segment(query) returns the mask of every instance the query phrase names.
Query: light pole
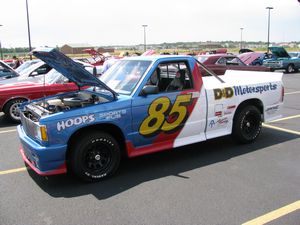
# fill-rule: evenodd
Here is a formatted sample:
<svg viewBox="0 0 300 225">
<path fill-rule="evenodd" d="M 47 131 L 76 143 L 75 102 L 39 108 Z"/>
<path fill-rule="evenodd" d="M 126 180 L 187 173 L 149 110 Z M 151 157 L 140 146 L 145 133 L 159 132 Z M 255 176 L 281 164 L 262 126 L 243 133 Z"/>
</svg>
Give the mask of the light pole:
<svg viewBox="0 0 300 225">
<path fill-rule="evenodd" d="M 242 39 L 243 29 L 245 28 L 240 28 L 241 32 L 241 38 L 240 45 L 240 49 L 242 49 L 242 45 L 243 37 Z"/>
<path fill-rule="evenodd" d="M 142 25 L 144 29 L 144 51 L 146 51 L 146 27 L 149 25 Z"/>
<path fill-rule="evenodd" d="M 2 50 L 1 39 L 0 42 L 0 48 L 1 60 L 3 60 L 3 54 Z M 0 24 L 0 28 L 2 26 L 4 26 Z"/>
<path fill-rule="evenodd" d="M 29 52 L 31 52 L 32 49 L 31 44 L 30 29 L 29 18 L 28 5 L 28 1 L 26 0 L 26 5 L 27 19 L 27 25 L 28 33 L 29 47 Z M 30 54 L 30 60 L 32 60 L 32 55 Z"/>
<path fill-rule="evenodd" d="M 269 47 L 270 41 L 269 43 L 270 31 L 270 10 L 274 9 L 272 8 L 274 7 L 266 7 L 267 10 L 268 8 L 268 30 L 267 45 L 267 53 L 269 53 Z"/>
</svg>

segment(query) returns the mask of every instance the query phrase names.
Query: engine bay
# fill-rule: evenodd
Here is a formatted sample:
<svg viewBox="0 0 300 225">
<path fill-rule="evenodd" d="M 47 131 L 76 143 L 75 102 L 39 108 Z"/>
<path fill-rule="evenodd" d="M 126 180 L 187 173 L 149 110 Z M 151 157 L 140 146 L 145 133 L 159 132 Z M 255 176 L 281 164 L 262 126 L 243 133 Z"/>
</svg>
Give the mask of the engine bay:
<svg viewBox="0 0 300 225">
<path fill-rule="evenodd" d="M 98 95 L 92 92 L 83 91 L 79 91 L 74 93 L 68 93 L 54 97 L 50 98 L 46 98 L 40 101 L 34 102 L 27 105 L 25 107 L 22 111 L 23 111 L 24 116 L 36 122 L 38 121 L 40 117 L 47 115 L 79 108 L 102 103 L 108 102 L 111 100 L 108 98 L 106 98 L 102 95 Z"/>
</svg>

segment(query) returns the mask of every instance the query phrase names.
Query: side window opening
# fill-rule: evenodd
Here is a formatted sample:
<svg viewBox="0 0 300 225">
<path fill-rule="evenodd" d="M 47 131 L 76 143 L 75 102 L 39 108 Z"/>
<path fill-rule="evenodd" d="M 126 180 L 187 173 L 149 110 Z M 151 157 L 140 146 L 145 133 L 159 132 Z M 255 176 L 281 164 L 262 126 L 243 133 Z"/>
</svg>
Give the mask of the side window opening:
<svg viewBox="0 0 300 225">
<path fill-rule="evenodd" d="M 147 85 L 155 85 L 159 88 L 159 92 L 168 92 L 185 90 L 194 88 L 193 87 L 193 85 L 192 76 L 189 68 L 187 62 L 183 61 L 178 61 L 180 62 L 173 62 L 163 63 L 159 64 L 147 82 Z"/>
</svg>

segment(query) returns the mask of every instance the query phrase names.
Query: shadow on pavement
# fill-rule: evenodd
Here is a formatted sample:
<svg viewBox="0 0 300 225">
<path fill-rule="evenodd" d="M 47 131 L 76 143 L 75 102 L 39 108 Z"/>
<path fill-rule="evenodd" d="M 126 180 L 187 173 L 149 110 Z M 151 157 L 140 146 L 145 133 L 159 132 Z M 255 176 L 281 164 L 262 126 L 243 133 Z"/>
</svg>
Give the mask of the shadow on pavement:
<svg viewBox="0 0 300 225">
<path fill-rule="evenodd" d="M 263 149 L 269 151 L 273 149 L 264 149 L 265 148 L 298 138 L 299 136 L 265 128 L 264 127 L 262 134 L 255 143 L 246 145 L 239 145 L 233 142 L 230 137 L 219 138 L 196 144 L 190 145 L 173 150 L 144 156 L 131 159 L 125 159 L 123 160 L 117 173 L 112 177 L 97 183 L 84 183 L 71 176 L 65 175 L 52 176 L 48 177 L 43 177 L 36 175 L 33 171 L 29 170 L 28 171 L 33 180 L 38 184 L 40 188 L 51 196 L 57 198 L 63 197 L 68 198 L 92 194 L 98 199 L 106 199 L 130 189 L 142 183 L 153 180 L 169 176 L 176 176 L 182 179 L 190 179 L 180 174 L 185 172 L 228 160 L 235 157 Z"/>
<path fill-rule="evenodd" d="M 3 113 L 0 113 L 0 128 L 9 127 L 13 127 L 14 125 L 14 127 L 20 123 L 13 122 L 6 118 Z"/>
</svg>

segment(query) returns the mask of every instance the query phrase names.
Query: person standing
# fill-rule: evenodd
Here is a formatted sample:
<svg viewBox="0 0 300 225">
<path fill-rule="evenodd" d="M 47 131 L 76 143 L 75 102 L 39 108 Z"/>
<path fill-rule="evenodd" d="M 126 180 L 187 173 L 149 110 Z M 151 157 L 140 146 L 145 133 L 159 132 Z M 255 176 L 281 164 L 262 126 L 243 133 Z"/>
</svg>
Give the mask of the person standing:
<svg viewBox="0 0 300 225">
<path fill-rule="evenodd" d="M 21 63 L 20 59 L 15 56 L 13 56 L 13 62 L 14 64 L 13 69 L 14 69 L 18 68 L 21 64 Z"/>
</svg>

